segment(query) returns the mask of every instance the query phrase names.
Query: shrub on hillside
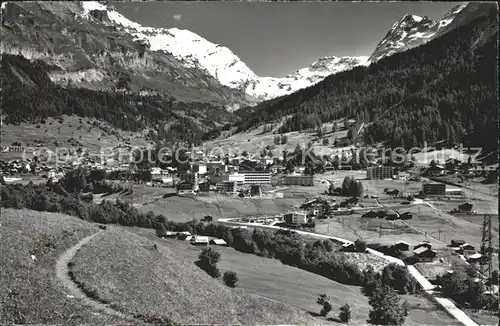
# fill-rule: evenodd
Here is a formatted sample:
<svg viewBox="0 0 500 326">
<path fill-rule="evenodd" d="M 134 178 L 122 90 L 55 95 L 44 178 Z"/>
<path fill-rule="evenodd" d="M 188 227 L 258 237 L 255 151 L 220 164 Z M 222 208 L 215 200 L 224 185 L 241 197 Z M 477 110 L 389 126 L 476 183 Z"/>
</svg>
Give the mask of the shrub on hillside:
<svg viewBox="0 0 500 326">
<path fill-rule="evenodd" d="M 403 325 L 405 318 L 405 313 L 404 308 L 399 299 L 397 292 L 389 286 L 382 286 L 382 287 L 375 289 L 370 298 L 369 303 L 372 308 L 369 313 L 370 323 L 381 325 Z"/>
<path fill-rule="evenodd" d="M 341 322 L 345 323 L 349 323 L 349 322 L 351 318 L 351 310 L 350 305 L 346 303 L 340 309 L 339 318 Z"/>
<path fill-rule="evenodd" d="M 220 276 L 220 272 L 217 266 L 218 261 L 219 263 L 220 257 L 220 253 L 216 251 L 210 247 L 205 247 L 201 252 L 198 257 L 198 261 L 196 261 L 197 266 L 205 271 L 214 278 L 218 278 Z"/>
<path fill-rule="evenodd" d="M 322 306 L 322 308 L 320 312 L 321 316 L 326 317 L 331 310 L 332 310 L 332 306 L 330 297 L 325 294 L 323 294 L 319 296 L 316 303 Z"/>
<path fill-rule="evenodd" d="M 229 287 L 233 288 L 236 287 L 236 283 L 238 282 L 238 278 L 236 273 L 232 271 L 228 271 L 224 273 L 223 278 L 224 283 Z"/>
</svg>

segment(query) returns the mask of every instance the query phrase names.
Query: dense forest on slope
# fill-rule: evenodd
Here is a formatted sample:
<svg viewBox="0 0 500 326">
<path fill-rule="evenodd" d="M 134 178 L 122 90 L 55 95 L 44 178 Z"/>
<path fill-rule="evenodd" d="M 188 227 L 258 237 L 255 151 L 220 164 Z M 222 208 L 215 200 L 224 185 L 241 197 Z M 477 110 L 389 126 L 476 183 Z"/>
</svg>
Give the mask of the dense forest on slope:
<svg viewBox="0 0 500 326">
<path fill-rule="evenodd" d="M 98 91 L 81 88 L 68 87 L 64 88 L 53 83 L 46 73 L 51 69 L 43 61 L 35 61 L 31 62 L 23 57 L 3 54 L 1 63 L 2 81 L 2 109 L 5 123 L 36 122 L 44 118 L 60 116 L 64 114 L 86 117 L 94 117 L 108 122 L 115 127 L 124 130 L 138 131 L 147 128 L 154 128 L 158 131 L 160 139 L 175 140 L 199 141 L 203 134 L 233 119 L 233 114 L 228 112 L 222 107 L 218 107 L 211 104 L 194 102 L 188 103 L 179 102 L 174 99 L 158 95 L 149 95 L 143 96 L 131 93 Z M 166 123 L 170 126 L 166 131 L 163 127 Z"/>
<path fill-rule="evenodd" d="M 424 45 L 402 53 L 395 54 L 367 67 L 360 67 L 328 77 L 320 83 L 282 98 L 262 103 L 255 108 L 241 111 L 238 126 L 241 131 L 290 115 L 280 129 L 280 133 L 315 128 L 322 123 L 345 117 L 354 118 L 364 122 L 373 122 L 363 132 L 367 143 L 387 141 L 393 146 L 419 146 L 425 141 L 430 143 L 446 139 L 451 143 L 462 140 L 463 135 L 467 135 L 471 141 L 491 150 L 497 147 L 496 137 L 490 137 L 497 134 L 497 47 L 498 27 L 496 5 L 483 7 L 487 14 Z"/>
</svg>

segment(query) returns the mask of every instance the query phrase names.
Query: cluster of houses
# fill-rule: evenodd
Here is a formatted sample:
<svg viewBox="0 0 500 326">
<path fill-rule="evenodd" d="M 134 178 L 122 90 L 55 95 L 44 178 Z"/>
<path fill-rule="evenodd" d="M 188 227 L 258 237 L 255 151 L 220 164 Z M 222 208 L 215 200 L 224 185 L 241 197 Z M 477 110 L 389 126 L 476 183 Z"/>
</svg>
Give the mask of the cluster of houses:
<svg viewBox="0 0 500 326">
<path fill-rule="evenodd" d="M 227 157 L 223 160 L 196 160 L 190 163 L 177 173 L 179 181 L 175 186 L 178 194 L 198 194 L 216 192 L 230 194 L 243 194 L 243 196 L 257 196 L 261 194 L 261 186 L 272 184 L 272 176 L 285 171 L 285 168 L 275 160 L 265 157 L 257 159 L 240 156 L 231 158 Z M 310 186 L 314 185 L 314 176 L 301 173 L 294 173 L 283 177 L 283 184 L 288 185 Z"/>
<path fill-rule="evenodd" d="M 176 232 L 170 231 L 166 231 L 165 234 L 160 235 L 161 239 L 162 238 L 176 239 L 189 242 L 193 245 L 209 245 L 209 244 L 222 246 L 226 246 L 228 245 L 224 239 L 211 238 L 207 236 L 192 235 L 189 231 Z"/>
</svg>

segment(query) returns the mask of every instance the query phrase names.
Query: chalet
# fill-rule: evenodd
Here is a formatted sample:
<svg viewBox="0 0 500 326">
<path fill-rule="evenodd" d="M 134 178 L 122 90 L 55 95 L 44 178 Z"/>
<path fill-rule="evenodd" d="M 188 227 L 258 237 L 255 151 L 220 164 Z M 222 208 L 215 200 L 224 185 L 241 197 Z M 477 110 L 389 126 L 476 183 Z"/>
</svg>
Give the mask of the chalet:
<svg viewBox="0 0 500 326">
<path fill-rule="evenodd" d="M 473 211 L 473 204 L 468 203 L 464 203 L 464 204 L 458 206 L 458 208 L 459 212 L 464 213 L 472 213 Z"/>
<path fill-rule="evenodd" d="M 211 244 L 222 246 L 228 246 L 228 245 L 224 239 L 213 239 L 210 241 L 210 245 Z"/>
<path fill-rule="evenodd" d="M 190 241 L 192 245 L 208 245 L 209 243 L 209 238 L 205 236 L 193 236 Z"/>
<path fill-rule="evenodd" d="M 356 250 L 356 245 L 353 243 L 344 243 L 340 249 L 340 251 L 347 252 L 355 252 Z"/>
<path fill-rule="evenodd" d="M 403 241 L 397 241 L 394 246 L 394 248 L 400 251 L 408 251 L 410 247 L 410 246 L 407 242 Z"/>
<path fill-rule="evenodd" d="M 451 247 L 459 247 L 467 243 L 463 240 L 451 240 Z"/>
<path fill-rule="evenodd" d="M 177 232 L 167 231 L 166 231 L 164 235 L 163 236 L 163 237 L 168 238 L 173 238 L 177 237 Z"/>
<path fill-rule="evenodd" d="M 424 246 L 421 246 L 414 250 L 414 256 L 418 262 L 432 262 L 435 258 L 437 254 L 436 252 L 429 248 Z"/>
<path fill-rule="evenodd" d="M 190 240 L 192 236 L 191 236 L 190 232 L 186 231 L 182 231 L 184 232 L 177 232 L 177 238 L 180 240 L 184 240 L 189 239 L 188 241 Z"/>
<path fill-rule="evenodd" d="M 471 264 L 479 263 L 482 257 L 483 256 L 479 253 L 476 253 L 467 257 L 467 261 Z"/>
<path fill-rule="evenodd" d="M 416 250 L 423 247 L 428 249 L 432 249 L 430 248 L 432 247 L 430 243 L 426 241 L 422 242 L 421 242 L 415 246 L 414 245 L 414 250 Z"/>
<path fill-rule="evenodd" d="M 374 211 L 370 211 L 362 215 L 362 217 L 367 218 L 376 218 L 378 217 L 378 213 Z"/>
<path fill-rule="evenodd" d="M 467 254 L 475 253 L 475 247 L 467 243 L 465 243 L 460 246 L 459 247 L 460 252 Z"/>
<path fill-rule="evenodd" d="M 427 176 L 428 175 L 431 177 L 435 177 L 440 176 L 444 174 L 444 167 L 443 167 L 439 165 L 435 165 L 428 168 L 426 172 L 427 172 Z"/>
</svg>

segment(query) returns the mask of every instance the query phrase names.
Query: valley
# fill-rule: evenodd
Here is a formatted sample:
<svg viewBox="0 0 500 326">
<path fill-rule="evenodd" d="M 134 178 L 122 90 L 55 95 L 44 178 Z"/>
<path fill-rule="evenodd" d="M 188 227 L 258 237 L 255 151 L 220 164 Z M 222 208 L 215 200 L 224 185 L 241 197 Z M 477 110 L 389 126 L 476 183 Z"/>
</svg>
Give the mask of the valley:
<svg viewBox="0 0 500 326">
<path fill-rule="evenodd" d="M 497 114 L 498 102 L 496 55 L 498 28 L 497 5 L 488 3 L 401 3 L 392 10 L 381 10 L 377 3 L 355 3 L 362 16 L 356 17 L 333 10 L 326 21 L 314 3 L 270 5 L 264 14 L 261 2 L 210 3 L 15 2 L 8 1 L 1 6 L 0 219 L 0 244 L 7 252 L 0 259 L 0 324 L 108 324 L 361 325 L 495 325 L 499 317 L 499 254 Z M 325 53 L 326 30 L 335 41 Z M 361 28 L 373 37 L 369 42 L 358 35 Z M 354 4 L 324 3 L 325 8 Z M 297 57 L 310 63 L 294 67 Z M 359 26 L 360 17 L 369 17 L 366 26 Z M 260 33 L 271 22 L 277 27 Z"/>
</svg>

